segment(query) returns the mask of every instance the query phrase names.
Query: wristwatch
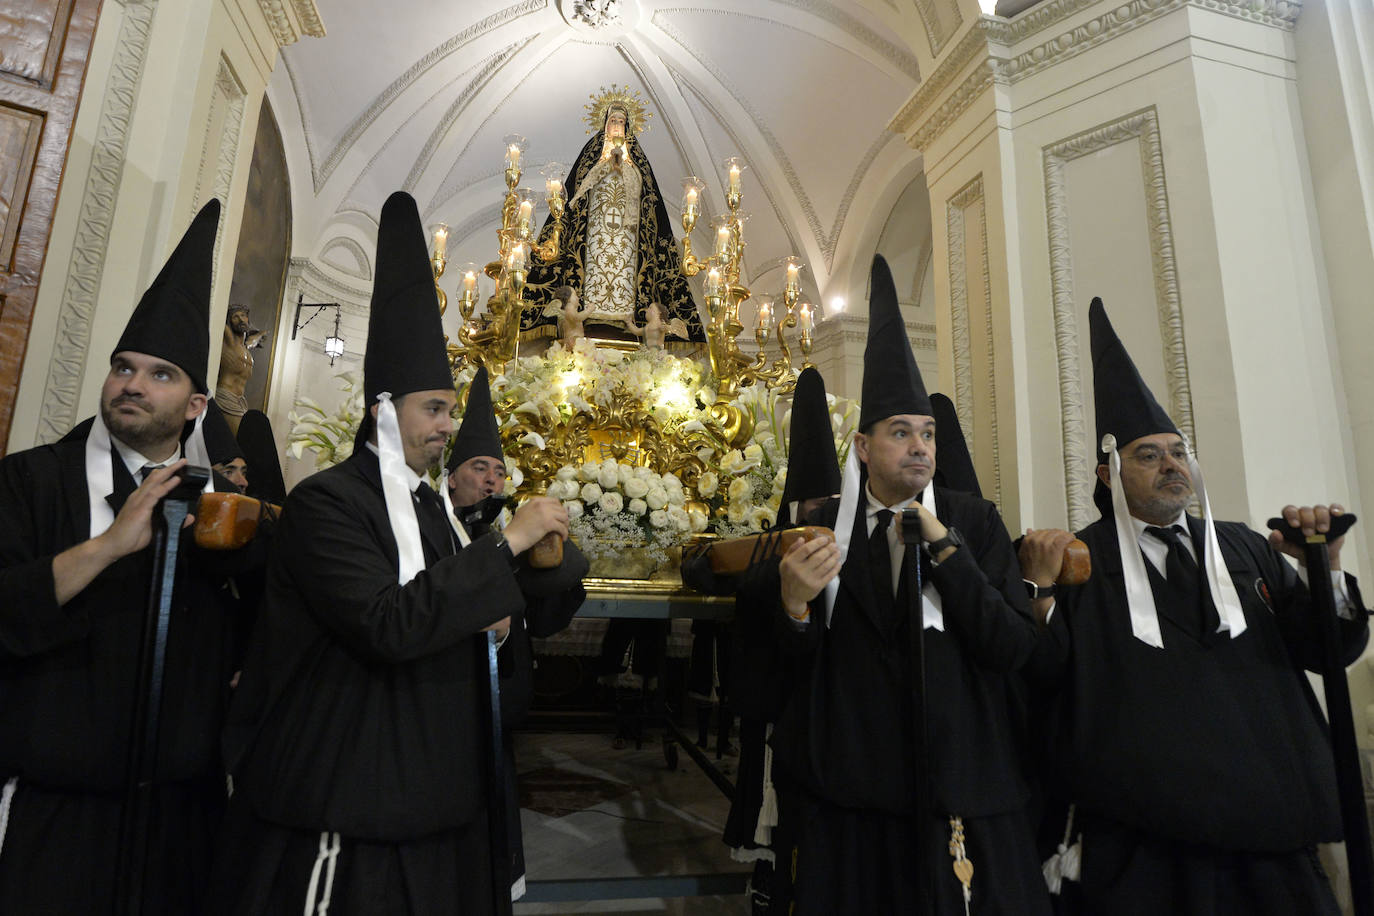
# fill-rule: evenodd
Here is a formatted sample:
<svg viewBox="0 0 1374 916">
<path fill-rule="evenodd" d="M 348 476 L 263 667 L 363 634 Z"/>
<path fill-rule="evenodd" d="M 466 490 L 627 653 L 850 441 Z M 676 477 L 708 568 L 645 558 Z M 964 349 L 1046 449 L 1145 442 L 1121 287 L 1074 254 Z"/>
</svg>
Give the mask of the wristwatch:
<svg viewBox="0 0 1374 916">
<path fill-rule="evenodd" d="M 509 545 L 507 538 L 503 530 L 495 533 L 495 548 L 505 559 L 511 566 L 515 566 L 515 557 L 513 552 Z"/>
<path fill-rule="evenodd" d="M 1047 586 L 1040 586 L 1032 580 L 1027 579 L 1023 579 L 1029 598 L 1033 601 L 1042 598 L 1049 598 L 1054 597 L 1056 590 L 1056 584 L 1052 583 Z"/>
<path fill-rule="evenodd" d="M 944 537 L 936 541 L 928 543 L 926 547 L 929 556 L 934 559 L 947 548 L 953 547 L 957 549 L 965 544 L 963 537 L 954 527 L 948 527 Z"/>
</svg>

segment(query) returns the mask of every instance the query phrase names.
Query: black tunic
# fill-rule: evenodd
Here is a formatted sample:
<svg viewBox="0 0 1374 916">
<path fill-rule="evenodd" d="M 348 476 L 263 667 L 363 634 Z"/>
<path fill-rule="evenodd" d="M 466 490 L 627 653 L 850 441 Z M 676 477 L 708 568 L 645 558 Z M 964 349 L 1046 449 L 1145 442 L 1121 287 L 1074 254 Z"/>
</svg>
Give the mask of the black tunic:
<svg viewBox="0 0 1374 916">
<path fill-rule="evenodd" d="M 1093 575 L 1085 585 L 1061 590 L 1045 635 L 1026 674 L 1049 693 L 1045 780 L 1060 800 L 1076 802 L 1084 837 L 1083 880 L 1088 912 L 1119 911 L 1118 895 L 1141 897 L 1146 887 L 1178 913 L 1291 912 L 1278 896 L 1265 908 L 1217 906 L 1215 890 L 1190 893 L 1200 873 L 1221 870 L 1233 884 L 1277 854 L 1293 854 L 1292 872 L 1310 876 L 1308 848 L 1341 837 L 1332 759 L 1319 708 L 1302 668 L 1318 668 L 1319 648 L 1308 593 L 1289 564 L 1259 535 L 1237 523 L 1216 523 L 1221 549 L 1243 609 L 1248 628 L 1234 640 L 1228 632 L 1197 637 L 1195 624 L 1156 591 L 1164 648 L 1151 647 L 1132 636 L 1114 522 L 1108 516 L 1078 534 L 1092 553 Z M 1357 658 L 1367 639 L 1367 615 L 1359 612 L 1341 626 L 1347 664 Z M 1174 867 L 1127 872 L 1121 863 L 1134 855 L 1138 864 L 1170 851 L 1178 857 Z M 1318 913 L 1329 901 L 1311 898 L 1300 909 Z M 1220 867 L 1214 861 L 1225 853 L 1249 853 Z M 1361 603 L 1353 578 L 1346 578 L 1354 602 Z M 1200 543 L 1200 521 L 1190 519 L 1195 541 Z M 1288 874 L 1273 887 L 1294 883 Z M 1329 888 L 1314 890 L 1329 899 Z"/>
<path fill-rule="evenodd" d="M 376 455 L 361 449 L 352 458 L 297 485 L 284 508 L 263 608 L 226 731 L 225 750 L 236 785 L 226 856 L 216 872 L 226 911 L 250 913 L 302 907 L 320 834 L 337 833 L 341 841 L 333 899 L 344 911 L 463 912 L 490 906 L 490 856 L 485 834 L 488 747 L 479 662 L 483 628 L 508 615 L 517 627 L 528 599 L 492 536 L 479 538 L 455 555 L 447 526 L 420 525 L 427 566 L 404 586 L 397 584 L 398 555 L 386 510 Z M 379 898 L 355 896 L 375 889 L 392 888 Z M 384 876 L 362 882 L 361 873 Z"/>
<path fill-rule="evenodd" d="M 936 488 L 936 516 L 961 532 L 967 543 L 930 571 L 930 579 L 941 596 L 945 630 L 925 629 L 928 760 L 916 760 L 908 614 L 899 614 L 896 626 L 878 619 L 868 567 L 864 507 L 859 506 L 829 628 L 821 599 L 813 602 L 811 623 L 801 631 L 791 628 L 792 649 L 810 658 L 808 673 L 798 678 L 772 738 L 779 767 L 799 785 L 807 809 L 800 833 L 796 893 L 798 912 L 918 912 L 916 867 L 927 869 L 934 898 L 927 911 L 942 914 L 964 911 L 948 848 L 950 816 L 963 817 L 975 867 L 973 913 L 1031 914 L 1048 912 L 1048 900 L 1024 814 L 1027 792 L 1014 746 L 1008 708 L 1009 677 L 1031 656 L 1037 636 L 1011 543 L 992 503 L 965 494 Z M 915 848 L 919 838 L 926 859 L 915 867 L 898 867 L 898 860 Z M 918 791 L 928 791 L 929 822 L 917 823 Z M 818 524 L 835 524 L 837 499 L 822 508 Z"/>
<path fill-rule="evenodd" d="M 0 782 L 18 778 L 0 863 L 0 909 L 9 912 L 102 912 L 111 900 L 138 666 L 140 638 L 147 607 L 152 566 L 152 547 L 115 561 L 63 607 L 57 604 L 52 568 L 54 556 L 88 539 L 90 521 L 84 457 L 88 420 L 60 442 L 17 453 L 0 461 L 0 680 Z M 184 913 L 198 910 L 208 875 L 211 848 L 224 797 L 218 742 L 236 656 L 230 572 L 247 570 L 252 551 L 219 556 L 196 548 L 187 536 L 182 544 L 168 643 L 146 911 Z M 110 451 L 115 490 L 109 499 L 116 512 L 137 486 L 115 450 Z"/>
</svg>

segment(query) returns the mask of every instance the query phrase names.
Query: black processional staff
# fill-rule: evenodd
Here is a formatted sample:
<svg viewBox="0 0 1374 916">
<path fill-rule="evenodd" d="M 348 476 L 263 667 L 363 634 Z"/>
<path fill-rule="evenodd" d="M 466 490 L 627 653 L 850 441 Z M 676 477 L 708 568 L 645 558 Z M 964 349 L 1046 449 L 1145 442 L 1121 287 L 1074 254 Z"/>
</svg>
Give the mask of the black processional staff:
<svg viewBox="0 0 1374 916">
<path fill-rule="evenodd" d="M 1371 841 L 1349 689 L 1341 647 L 1340 628 L 1335 594 L 1331 577 L 1323 573 L 1330 565 L 1328 543 L 1342 537 L 1357 520 L 1354 514 L 1331 515 L 1328 532 L 1305 535 L 1300 527 L 1290 525 L 1282 518 L 1270 518 L 1268 527 L 1281 533 L 1287 542 L 1304 547 L 1308 582 L 1322 650 L 1322 675 L 1349 868 L 1352 908 L 1354 916 L 1374 916 L 1374 858 L 1371 854 Z"/>
<path fill-rule="evenodd" d="M 167 644 L 183 525 L 210 477 L 209 469 L 188 465 L 179 472 L 181 482 L 160 502 L 160 514 L 153 517 L 153 570 L 141 639 L 132 733 L 129 747 L 123 810 L 121 815 L 116 877 L 115 912 L 121 916 L 139 916 L 143 909 L 144 885 L 148 863 L 150 819 L 156 775 Z"/>
<path fill-rule="evenodd" d="M 903 563 L 907 586 L 907 609 L 912 687 L 915 694 L 913 727 L 915 759 L 918 770 L 916 782 L 916 809 L 917 821 L 915 866 L 917 870 L 919 895 L 923 908 L 929 910 L 933 903 L 933 890 L 926 846 L 930 840 L 926 829 L 931 819 L 929 779 L 927 691 L 924 643 L 923 581 L 920 558 L 924 542 L 919 509 L 907 508 L 899 514 L 899 535 L 904 546 Z"/>
<path fill-rule="evenodd" d="M 479 645 L 479 669 L 486 668 L 487 708 L 490 724 L 490 736 L 488 810 L 488 827 L 492 864 L 493 911 L 498 916 L 511 916 L 513 909 L 511 894 L 511 862 L 506 791 L 506 763 L 504 753 L 504 734 L 500 696 L 499 641 L 494 631 L 489 631 Z"/>
</svg>

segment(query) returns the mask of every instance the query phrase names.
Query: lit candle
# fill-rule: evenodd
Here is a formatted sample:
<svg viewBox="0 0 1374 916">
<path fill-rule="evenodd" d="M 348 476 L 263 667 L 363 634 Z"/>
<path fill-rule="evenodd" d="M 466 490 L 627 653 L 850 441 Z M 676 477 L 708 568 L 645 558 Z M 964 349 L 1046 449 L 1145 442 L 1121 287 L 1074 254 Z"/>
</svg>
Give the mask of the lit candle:
<svg viewBox="0 0 1374 916">
<path fill-rule="evenodd" d="M 805 336 L 810 336 L 813 330 L 812 313 L 811 305 L 807 303 L 803 303 L 800 307 L 800 325 L 801 333 Z"/>
<path fill-rule="evenodd" d="M 522 234 L 529 232 L 533 207 L 533 202 L 527 199 L 521 201 L 519 207 L 517 227 Z"/>
<path fill-rule="evenodd" d="M 698 200 L 698 193 L 695 187 L 689 187 L 686 196 L 686 205 L 690 207 L 695 207 Z"/>
<path fill-rule="evenodd" d="M 795 288 L 797 284 L 800 269 L 800 265 L 794 261 L 787 262 L 787 276 L 786 283 L 789 288 Z"/>
<path fill-rule="evenodd" d="M 476 271 L 472 270 L 466 270 L 462 279 L 465 294 L 466 293 L 476 294 L 478 280 L 477 279 Z"/>
<path fill-rule="evenodd" d="M 771 325 L 771 303 L 764 301 L 759 304 L 757 316 L 757 326 L 759 330 L 767 330 Z"/>
<path fill-rule="evenodd" d="M 520 169 L 521 155 L 520 147 L 516 144 L 510 144 L 507 149 L 506 162 L 506 167 L 512 170 L 516 170 Z"/>
<path fill-rule="evenodd" d="M 551 178 L 546 181 L 546 186 L 547 196 L 550 201 L 561 197 L 563 192 L 562 183 L 560 179 L 555 178 Z"/>
<path fill-rule="evenodd" d="M 434 229 L 434 250 L 433 257 L 436 259 L 444 259 L 446 256 L 446 251 L 448 232 L 447 224 L 441 223 Z"/>
<path fill-rule="evenodd" d="M 715 249 L 715 257 L 724 260 L 728 250 L 730 238 L 730 228 L 726 225 L 721 225 L 718 230 Z"/>
<path fill-rule="evenodd" d="M 736 195 L 740 193 L 740 183 L 741 171 L 740 166 L 736 163 L 732 163 L 729 172 L 729 190 L 732 195 Z"/>
<path fill-rule="evenodd" d="M 523 244 L 517 244 L 509 252 L 507 264 L 508 269 L 515 271 L 523 271 L 526 266 L 526 253 Z"/>
<path fill-rule="evenodd" d="M 708 273 L 705 285 L 705 293 L 708 298 L 718 298 L 721 294 L 721 275 L 718 269 L 712 267 Z"/>
</svg>

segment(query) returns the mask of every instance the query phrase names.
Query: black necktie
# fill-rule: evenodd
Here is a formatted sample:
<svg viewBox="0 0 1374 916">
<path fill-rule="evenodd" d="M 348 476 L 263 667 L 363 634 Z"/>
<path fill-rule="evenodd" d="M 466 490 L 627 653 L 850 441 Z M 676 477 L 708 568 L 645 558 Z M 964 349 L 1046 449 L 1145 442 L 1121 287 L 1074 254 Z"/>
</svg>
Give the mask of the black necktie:
<svg viewBox="0 0 1374 916">
<path fill-rule="evenodd" d="M 423 480 L 414 492 L 421 529 L 427 532 L 435 545 L 441 553 L 453 553 L 453 540 L 452 529 L 448 522 L 442 499 Z M 447 544 L 447 551 L 441 546 Z"/>
<path fill-rule="evenodd" d="M 164 466 L 162 465 L 145 465 L 138 471 L 137 483 L 140 484 L 145 481 L 150 473 Z"/>
<path fill-rule="evenodd" d="M 1200 635 L 1205 636 L 1209 633 L 1208 620 L 1209 616 L 1202 601 L 1202 593 L 1198 565 L 1184 545 L 1182 538 L 1187 533 L 1179 526 L 1163 527 L 1147 526 L 1145 532 L 1166 544 L 1168 551 L 1165 564 L 1165 574 L 1167 581 L 1167 590 L 1173 600 L 1194 612 L 1186 618 L 1197 621 Z"/>
<path fill-rule="evenodd" d="M 876 523 L 869 537 L 868 546 L 868 555 L 870 571 L 876 599 L 881 619 L 890 621 L 895 603 L 892 585 L 892 564 L 887 533 L 894 513 L 887 509 L 880 509 L 876 514 Z"/>
</svg>

